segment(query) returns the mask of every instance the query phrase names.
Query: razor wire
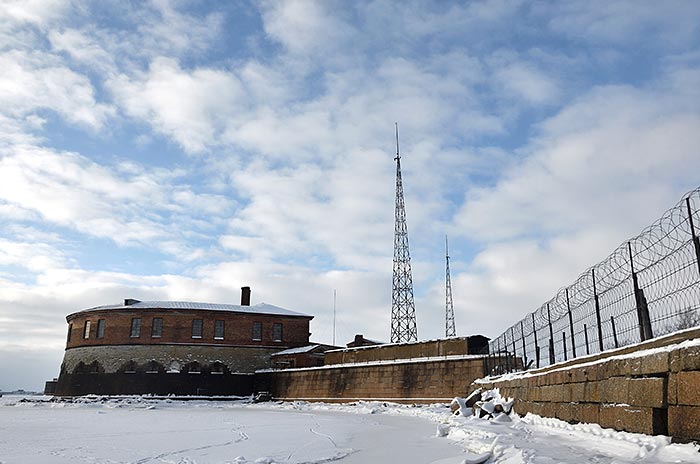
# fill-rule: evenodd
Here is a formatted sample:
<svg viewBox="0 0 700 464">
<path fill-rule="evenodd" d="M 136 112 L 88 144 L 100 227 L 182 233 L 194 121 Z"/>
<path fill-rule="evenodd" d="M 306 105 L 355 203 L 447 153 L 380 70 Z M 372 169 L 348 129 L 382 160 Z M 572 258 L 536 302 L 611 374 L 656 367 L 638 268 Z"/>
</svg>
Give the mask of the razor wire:
<svg viewBox="0 0 700 464">
<path fill-rule="evenodd" d="M 490 353 L 487 373 L 495 374 L 543 366 L 640 342 L 683 329 L 700 326 L 700 191 L 700 187 L 688 193 L 659 219 L 636 236 L 620 244 L 607 258 L 584 271 L 572 284 L 559 290 L 552 298 L 489 342 Z"/>
</svg>

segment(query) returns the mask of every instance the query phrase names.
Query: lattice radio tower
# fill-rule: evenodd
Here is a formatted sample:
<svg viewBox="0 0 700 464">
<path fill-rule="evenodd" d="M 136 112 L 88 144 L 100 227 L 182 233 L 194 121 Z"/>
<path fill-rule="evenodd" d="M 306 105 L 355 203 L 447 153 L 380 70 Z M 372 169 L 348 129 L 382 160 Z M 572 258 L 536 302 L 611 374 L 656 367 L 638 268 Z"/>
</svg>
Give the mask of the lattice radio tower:
<svg viewBox="0 0 700 464">
<path fill-rule="evenodd" d="M 455 337 L 456 333 L 454 315 L 451 283 L 449 262 L 448 241 L 446 235 L 446 316 L 445 337 Z"/>
<path fill-rule="evenodd" d="M 417 341 L 417 333 L 411 268 L 403 189 L 401 173 L 398 132 L 398 125 L 396 122 L 396 187 L 395 220 L 394 252 L 393 263 L 392 315 L 391 320 L 391 343 L 401 343 Z"/>
</svg>

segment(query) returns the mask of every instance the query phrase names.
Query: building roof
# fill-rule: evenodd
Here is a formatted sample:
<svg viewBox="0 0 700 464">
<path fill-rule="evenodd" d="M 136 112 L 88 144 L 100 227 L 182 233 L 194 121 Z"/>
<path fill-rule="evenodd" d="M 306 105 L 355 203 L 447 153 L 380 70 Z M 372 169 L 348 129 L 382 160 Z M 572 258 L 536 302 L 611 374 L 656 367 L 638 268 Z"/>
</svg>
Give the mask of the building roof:
<svg viewBox="0 0 700 464">
<path fill-rule="evenodd" d="M 219 311 L 227 311 L 244 313 L 289 316 L 313 318 L 313 316 L 303 313 L 290 310 L 265 303 L 261 303 L 251 306 L 246 306 L 231 304 L 223 304 L 181 301 L 139 301 L 133 300 L 133 303 L 128 305 L 123 304 L 103 305 L 86 309 L 78 312 L 84 312 L 100 310 L 111 310 L 126 309 L 130 310 L 151 309 L 185 309 L 196 310 Z"/>
<path fill-rule="evenodd" d="M 312 344 L 300 347 L 292 348 L 277 352 L 270 355 L 273 357 L 283 355 L 289 355 L 309 353 L 318 352 L 323 353 L 327 351 L 341 348 L 336 346 L 318 343 L 312 343 Z"/>
<path fill-rule="evenodd" d="M 294 354 L 301 354 L 310 352 L 319 347 L 321 345 L 315 344 L 294 348 L 288 349 L 274 353 L 271 356 L 289 355 Z"/>
</svg>

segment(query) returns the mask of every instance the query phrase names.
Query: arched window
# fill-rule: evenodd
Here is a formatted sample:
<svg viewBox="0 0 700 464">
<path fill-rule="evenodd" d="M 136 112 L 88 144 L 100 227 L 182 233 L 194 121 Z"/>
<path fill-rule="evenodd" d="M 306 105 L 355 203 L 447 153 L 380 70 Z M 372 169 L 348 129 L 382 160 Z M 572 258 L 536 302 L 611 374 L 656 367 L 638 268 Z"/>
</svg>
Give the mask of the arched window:
<svg viewBox="0 0 700 464">
<path fill-rule="evenodd" d="M 88 372 L 92 374 L 96 374 L 100 372 L 101 368 L 101 366 L 98 361 L 94 361 L 88 366 Z"/>
<path fill-rule="evenodd" d="M 210 372 L 211 374 L 220 375 L 224 374 L 225 368 L 224 364 L 218 361 L 215 361 L 210 367 Z"/>
<path fill-rule="evenodd" d="M 160 371 L 161 365 L 154 360 L 152 360 L 147 363 L 145 372 L 151 374 L 157 373 Z"/>
<path fill-rule="evenodd" d="M 168 373 L 180 373 L 181 371 L 181 364 L 177 361 L 173 360 L 169 365 L 167 372 Z"/>
<path fill-rule="evenodd" d="M 75 367 L 73 371 L 74 374 L 82 374 L 87 372 L 87 368 L 84 362 L 82 361 L 80 361 Z"/>
<path fill-rule="evenodd" d="M 201 372 L 201 368 L 199 363 L 195 361 L 188 364 L 186 369 L 187 373 L 192 374 L 200 374 Z"/>
<path fill-rule="evenodd" d="M 136 373 L 137 365 L 135 361 L 131 360 L 130 359 L 123 367 L 123 372 L 126 374 L 131 374 Z"/>
</svg>

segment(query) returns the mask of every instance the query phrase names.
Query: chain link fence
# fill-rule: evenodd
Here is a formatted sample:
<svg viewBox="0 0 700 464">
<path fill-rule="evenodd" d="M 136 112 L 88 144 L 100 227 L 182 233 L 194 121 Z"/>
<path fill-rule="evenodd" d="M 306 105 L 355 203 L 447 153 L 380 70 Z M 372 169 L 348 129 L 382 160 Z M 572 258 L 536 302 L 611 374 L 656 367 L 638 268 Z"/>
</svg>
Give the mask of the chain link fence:
<svg viewBox="0 0 700 464">
<path fill-rule="evenodd" d="M 700 325 L 700 240 L 697 235 L 700 224 L 700 187 L 685 195 L 682 200 L 637 236 L 623 243 L 603 261 L 586 270 L 570 285 L 558 291 L 555 296 L 490 342 L 489 373 L 495 374 L 543 366 L 570 359 L 644 341 L 675 331 Z"/>
</svg>

